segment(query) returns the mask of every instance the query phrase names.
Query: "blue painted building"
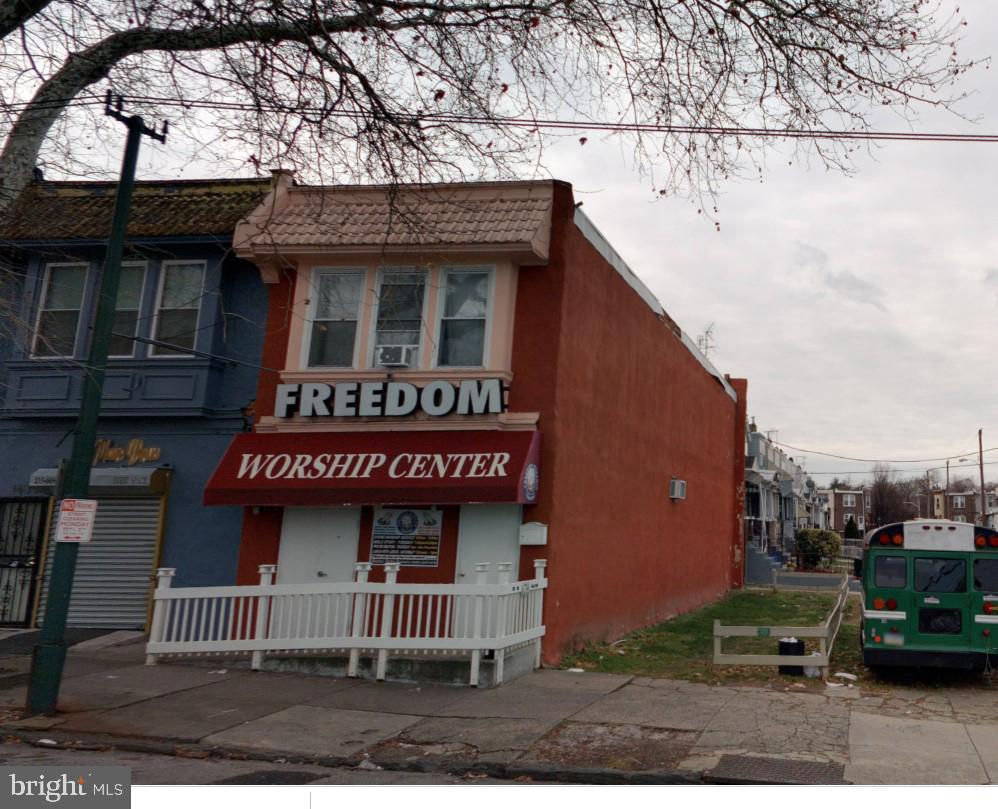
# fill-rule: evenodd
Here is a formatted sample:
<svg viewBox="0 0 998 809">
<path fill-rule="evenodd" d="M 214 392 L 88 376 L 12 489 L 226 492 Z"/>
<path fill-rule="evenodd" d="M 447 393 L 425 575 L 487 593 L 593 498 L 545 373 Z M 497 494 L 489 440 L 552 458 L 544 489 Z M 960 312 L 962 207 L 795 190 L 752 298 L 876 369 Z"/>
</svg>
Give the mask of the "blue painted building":
<svg viewBox="0 0 998 809">
<path fill-rule="evenodd" d="M 157 566 L 177 567 L 176 586 L 234 583 L 243 509 L 207 507 L 201 505 L 204 485 L 234 434 L 250 427 L 266 319 L 266 293 L 256 267 L 233 256 L 231 241 L 234 226 L 268 193 L 269 180 L 138 182 L 133 200 L 91 484 L 91 495 L 100 501 L 93 541 L 81 547 L 70 610 L 71 624 L 140 629 L 146 624 L 152 575 Z M 89 322 L 94 309 L 115 192 L 114 183 L 38 182 L 23 195 L 11 223 L 0 231 L 0 581 L 0 624 L 29 624 L 40 620 L 53 545 L 49 541 L 61 463 L 69 454 L 87 358 Z"/>
</svg>

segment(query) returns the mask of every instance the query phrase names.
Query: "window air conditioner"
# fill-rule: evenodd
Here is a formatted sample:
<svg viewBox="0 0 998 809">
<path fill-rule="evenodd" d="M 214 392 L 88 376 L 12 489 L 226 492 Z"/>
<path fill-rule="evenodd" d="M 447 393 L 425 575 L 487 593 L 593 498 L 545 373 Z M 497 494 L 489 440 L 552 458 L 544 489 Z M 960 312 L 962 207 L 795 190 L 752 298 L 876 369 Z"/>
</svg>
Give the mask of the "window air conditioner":
<svg viewBox="0 0 998 809">
<path fill-rule="evenodd" d="M 684 500 L 686 497 L 686 481 L 674 478 L 670 480 L 669 489 L 669 497 L 673 500 Z"/>
<path fill-rule="evenodd" d="M 377 365 L 387 367 L 411 367 L 414 356 L 418 346 L 408 345 L 382 345 L 377 348 Z"/>
</svg>

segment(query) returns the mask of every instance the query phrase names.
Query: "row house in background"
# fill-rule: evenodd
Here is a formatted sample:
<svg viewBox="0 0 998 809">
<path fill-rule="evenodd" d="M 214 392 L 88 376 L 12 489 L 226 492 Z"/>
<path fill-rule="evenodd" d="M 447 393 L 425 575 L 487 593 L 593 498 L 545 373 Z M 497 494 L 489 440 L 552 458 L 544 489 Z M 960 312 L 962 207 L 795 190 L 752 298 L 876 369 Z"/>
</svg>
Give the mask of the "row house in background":
<svg viewBox="0 0 998 809">
<path fill-rule="evenodd" d="M 98 432 L 99 439 L 90 479 L 91 493 L 99 502 L 94 538 L 80 548 L 68 620 L 71 625 L 141 629 L 147 624 L 151 581 L 157 565 L 176 566 L 180 585 L 234 584 L 242 515 L 238 509 L 207 509 L 201 503 L 204 484 L 234 434 L 248 428 L 266 317 L 266 292 L 255 267 L 231 254 L 232 228 L 268 193 L 269 181 L 241 181 L 139 182 L 134 191 Z M 42 611 L 54 544 L 48 541 L 61 461 L 68 457 L 78 411 L 93 314 L 116 188 L 111 182 L 36 182 L 19 200 L 12 222 L 0 233 L 0 251 L 8 269 L 0 299 L 9 303 L 0 332 L 0 625 L 27 625 Z"/>
<path fill-rule="evenodd" d="M 940 490 L 933 491 L 933 517 L 963 522 L 977 523 L 992 526 L 998 523 L 998 492 L 993 488 L 985 489 L 985 508 L 982 515 L 979 489 L 959 492 Z"/>
<path fill-rule="evenodd" d="M 871 522 L 872 501 L 869 489 L 864 488 L 854 489 L 828 489 L 820 490 L 820 494 L 827 499 L 828 509 L 828 529 L 843 535 L 850 520 L 853 520 L 860 534 L 864 533 Z"/>
<path fill-rule="evenodd" d="M 798 529 L 820 527 L 823 520 L 824 506 L 815 485 L 801 465 L 789 456 L 752 422 L 747 426 L 745 450 L 745 537 L 764 550 L 791 556 L 795 551 L 794 537 Z"/>
<path fill-rule="evenodd" d="M 462 184 L 399 188 L 302 186 L 280 171 L 272 195 L 236 230 L 236 253 L 259 267 L 269 292 L 269 311 L 253 432 L 236 437 L 208 484 L 204 501 L 226 511 L 245 506 L 238 579 L 255 584 L 259 564 L 276 564 L 278 583 L 350 581 L 358 563 L 372 563 L 371 581 L 384 580 L 383 564 L 400 562 L 399 583 L 469 583 L 477 563 L 511 564 L 513 579 L 530 579 L 535 559 L 548 560 L 543 658 L 551 662 L 587 640 L 616 638 L 626 631 L 701 604 L 742 583 L 741 521 L 746 382 L 719 375 L 576 204 L 569 184 L 556 181 Z"/>
</svg>

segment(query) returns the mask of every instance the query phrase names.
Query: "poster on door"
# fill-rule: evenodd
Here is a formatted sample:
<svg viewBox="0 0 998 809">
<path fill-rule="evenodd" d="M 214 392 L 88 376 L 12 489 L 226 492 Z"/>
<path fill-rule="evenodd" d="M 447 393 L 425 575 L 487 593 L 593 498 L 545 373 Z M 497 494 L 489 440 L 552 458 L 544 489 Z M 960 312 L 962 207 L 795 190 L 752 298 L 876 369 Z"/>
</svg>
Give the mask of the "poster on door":
<svg viewBox="0 0 998 809">
<path fill-rule="evenodd" d="M 442 514 L 439 510 L 395 509 L 375 509 L 370 562 L 375 565 L 382 565 L 389 562 L 397 562 L 403 567 L 438 567 Z"/>
</svg>

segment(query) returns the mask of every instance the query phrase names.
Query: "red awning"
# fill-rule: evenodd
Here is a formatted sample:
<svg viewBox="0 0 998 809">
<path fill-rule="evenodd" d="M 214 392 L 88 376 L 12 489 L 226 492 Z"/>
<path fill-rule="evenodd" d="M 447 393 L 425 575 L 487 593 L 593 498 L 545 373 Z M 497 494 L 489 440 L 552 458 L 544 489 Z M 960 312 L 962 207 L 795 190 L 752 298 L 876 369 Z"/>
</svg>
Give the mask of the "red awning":
<svg viewBox="0 0 998 809">
<path fill-rule="evenodd" d="M 540 433 L 536 431 L 473 431 L 274 433 L 245 433 L 235 436 L 207 485 L 203 501 L 207 505 L 235 504 L 250 505 L 443 504 L 483 502 L 534 503 L 537 498 Z"/>
</svg>

